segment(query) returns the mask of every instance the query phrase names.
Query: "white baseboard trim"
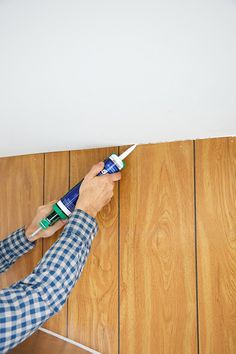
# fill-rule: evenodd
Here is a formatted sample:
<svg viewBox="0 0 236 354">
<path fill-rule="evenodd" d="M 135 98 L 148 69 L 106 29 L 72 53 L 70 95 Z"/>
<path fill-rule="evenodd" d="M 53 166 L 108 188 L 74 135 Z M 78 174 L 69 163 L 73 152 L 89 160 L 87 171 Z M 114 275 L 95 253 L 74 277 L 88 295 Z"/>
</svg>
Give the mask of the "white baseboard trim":
<svg viewBox="0 0 236 354">
<path fill-rule="evenodd" d="M 44 328 L 40 327 L 38 329 L 46 333 L 54 336 L 67 342 L 83 349 L 88 351 L 89 352 L 93 354 L 103 354 L 90 348 L 86 346 L 68 338 L 58 334 L 54 332 Z"/>
</svg>

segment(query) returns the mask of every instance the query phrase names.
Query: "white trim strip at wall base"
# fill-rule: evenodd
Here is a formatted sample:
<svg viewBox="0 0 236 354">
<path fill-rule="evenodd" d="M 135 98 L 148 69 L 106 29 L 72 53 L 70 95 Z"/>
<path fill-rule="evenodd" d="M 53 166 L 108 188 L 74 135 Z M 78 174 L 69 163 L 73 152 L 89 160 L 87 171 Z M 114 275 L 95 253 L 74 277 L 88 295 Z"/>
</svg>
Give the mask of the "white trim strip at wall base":
<svg viewBox="0 0 236 354">
<path fill-rule="evenodd" d="M 58 334 L 54 332 L 44 328 L 40 327 L 38 329 L 44 332 L 54 336 L 67 342 L 83 349 L 88 351 L 89 352 L 93 354 L 103 354 L 90 348 L 75 341 Z"/>
</svg>

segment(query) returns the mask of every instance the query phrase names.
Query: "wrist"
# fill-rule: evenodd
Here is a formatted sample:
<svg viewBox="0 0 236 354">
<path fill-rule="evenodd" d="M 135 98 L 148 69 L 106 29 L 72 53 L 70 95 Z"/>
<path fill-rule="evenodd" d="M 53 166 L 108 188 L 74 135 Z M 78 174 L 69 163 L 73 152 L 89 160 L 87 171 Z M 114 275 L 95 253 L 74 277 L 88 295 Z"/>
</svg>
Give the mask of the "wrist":
<svg viewBox="0 0 236 354">
<path fill-rule="evenodd" d="M 97 214 L 97 211 L 93 208 L 90 206 L 83 203 L 78 202 L 76 205 L 76 209 L 79 209 L 85 212 L 94 218 L 96 218 Z"/>
</svg>

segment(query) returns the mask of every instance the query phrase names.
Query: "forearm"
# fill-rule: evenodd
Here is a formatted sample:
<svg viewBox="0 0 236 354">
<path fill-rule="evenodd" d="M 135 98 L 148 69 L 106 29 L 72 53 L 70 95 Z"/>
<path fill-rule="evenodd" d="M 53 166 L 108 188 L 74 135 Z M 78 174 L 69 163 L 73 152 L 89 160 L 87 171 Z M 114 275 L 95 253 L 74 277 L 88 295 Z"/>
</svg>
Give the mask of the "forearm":
<svg viewBox="0 0 236 354">
<path fill-rule="evenodd" d="M 3 333 L 3 339 L 5 334 L 6 341 L 0 342 L 0 352 L 5 352 L 24 340 L 40 326 L 50 317 L 60 310 L 80 275 L 86 262 L 88 256 L 92 241 L 97 232 L 98 228 L 96 220 L 86 213 L 79 210 L 75 210 L 59 238 L 45 254 L 32 273 L 9 288 L 0 292 L 0 323 L 7 333 Z M 6 339 L 13 336 L 16 335 L 16 339 L 12 340 Z"/>
<path fill-rule="evenodd" d="M 34 247 L 36 243 L 34 242 L 30 242 L 27 238 L 25 232 L 25 228 L 24 227 L 17 229 L 15 232 L 11 233 L 8 237 L 1 241 L 0 242 L 0 273 L 6 271 L 16 260 Z"/>
<path fill-rule="evenodd" d="M 32 273 L 20 282 L 23 285 L 36 290 L 49 305 L 53 312 L 57 312 L 61 308 L 80 274 L 86 262 L 91 246 L 92 241 L 96 234 L 98 229 L 98 226 L 95 219 L 83 211 L 75 210 L 72 214 L 68 223 L 65 227 L 61 235 L 45 254 Z"/>
</svg>

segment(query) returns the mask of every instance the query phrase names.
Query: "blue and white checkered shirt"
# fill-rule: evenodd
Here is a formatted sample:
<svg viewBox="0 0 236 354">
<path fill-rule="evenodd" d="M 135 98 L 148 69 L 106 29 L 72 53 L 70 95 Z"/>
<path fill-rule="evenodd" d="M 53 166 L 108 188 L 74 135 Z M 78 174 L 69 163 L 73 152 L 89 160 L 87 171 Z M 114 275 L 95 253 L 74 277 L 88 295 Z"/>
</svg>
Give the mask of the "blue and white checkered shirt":
<svg viewBox="0 0 236 354">
<path fill-rule="evenodd" d="M 98 230 L 98 225 L 95 219 L 84 211 L 78 209 L 73 211 L 69 220 L 58 239 L 44 255 L 31 274 L 11 286 L 0 291 L 0 353 L 5 353 L 27 338 L 39 327 L 52 316 L 61 309 L 84 268 L 91 246 L 92 241 Z M 29 242 L 25 236 L 25 232 L 24 227 L 19 229 L 0 242 L 0 272 L 4 272 L 21 256 L 35 246 L 36 242 Z"/>
</svg>

